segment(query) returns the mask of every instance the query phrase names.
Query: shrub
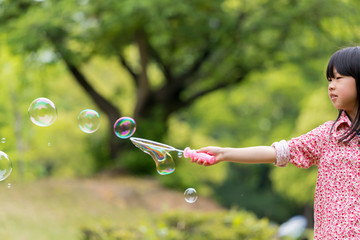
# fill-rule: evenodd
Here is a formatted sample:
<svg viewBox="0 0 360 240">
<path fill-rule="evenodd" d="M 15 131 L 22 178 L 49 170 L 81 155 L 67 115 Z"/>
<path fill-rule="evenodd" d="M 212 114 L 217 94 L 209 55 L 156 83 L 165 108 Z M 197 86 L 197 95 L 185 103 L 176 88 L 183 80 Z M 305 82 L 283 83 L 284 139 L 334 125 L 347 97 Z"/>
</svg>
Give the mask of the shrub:
<svg viewBox="0 0 360 240">
<path fill-rule="evenodd" d="M 134 227 L 103 226 L 91 227 L 85 227 L 81 230 L 82 234 L 82 240 L 119 240 L 160 239 L 174 240 L 195 239 L 199 240 L 218 239 L 224 240 L 231 239 L 257 240 L 270 239 L 275 239 L 277 227 L 269 222 L 267 218 L 257 219 L 254 214 L 243 211 L 233 211 L 223 211 L 203 213 L 187 212 L 170 212 L 154 218 L 154 221 L 145 223 Z"/>
</svg>

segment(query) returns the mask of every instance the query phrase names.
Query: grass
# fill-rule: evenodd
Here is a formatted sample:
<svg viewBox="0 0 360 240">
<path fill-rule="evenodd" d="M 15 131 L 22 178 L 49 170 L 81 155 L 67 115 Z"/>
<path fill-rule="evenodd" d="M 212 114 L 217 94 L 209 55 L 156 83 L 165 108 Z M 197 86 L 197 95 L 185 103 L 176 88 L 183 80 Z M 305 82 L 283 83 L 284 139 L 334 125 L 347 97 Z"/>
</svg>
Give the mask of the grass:
<svg viewBox="0 0 360 240">
<path fill-rule="evenodd" d="M 77 179 L 68 180 L 48 179 L 23 183 L 11 183 L 10 189 L 6 182 L 0 182 L 0 202 L 1 206 L 0 223 L 0 240 L 50 240 L 77 240 L 81 239 L 81 228 L 86 225 L 95 227 L 107 223 L 114 225 L 125 226 L 139 224 L 143 221 L 151 219 L 154 214 L 171 210 L 198 211 L 211 211 L 221 209 L 216 204 L 207 199 L 199 197 L 198 201 L 193 204 L 186 203 L 181 193 L 162 188 L 154 179 L 141 179 L 130 177 L 115 178 Z"/>
</svg>

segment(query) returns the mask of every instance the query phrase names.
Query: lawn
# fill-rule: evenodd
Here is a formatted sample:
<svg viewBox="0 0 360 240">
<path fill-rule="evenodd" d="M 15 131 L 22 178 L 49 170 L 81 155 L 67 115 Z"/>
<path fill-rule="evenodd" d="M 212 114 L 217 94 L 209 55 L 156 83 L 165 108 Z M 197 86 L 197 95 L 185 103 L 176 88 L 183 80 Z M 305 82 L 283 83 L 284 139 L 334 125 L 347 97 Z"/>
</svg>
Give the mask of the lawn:
<svg viewBox="0 0 360 240">
<path fill-rule="evenodd" d="M 95 226 L 100 224 L 109 223 L 120 226 L 135 225 L 150 219 L 156 214 L 172 210 L 195 211 L 216 211 L 222 209 L 211 200 L 201 197 L 192 205 L 186 202 L 182 193 L 163 188 L 154 179 L 148 178 L 121 177 L 115 178 L 99 178 L 62 180 L 58 179 L 44 179 L 32 182 L 12 182 L 10 188 L 6 181 L 0 183 L 0 201 L 1 205 L 0 224 L 0 239 L 5 240 L 71 240 L 80 239 L 82 226 Z"/>
</svg>

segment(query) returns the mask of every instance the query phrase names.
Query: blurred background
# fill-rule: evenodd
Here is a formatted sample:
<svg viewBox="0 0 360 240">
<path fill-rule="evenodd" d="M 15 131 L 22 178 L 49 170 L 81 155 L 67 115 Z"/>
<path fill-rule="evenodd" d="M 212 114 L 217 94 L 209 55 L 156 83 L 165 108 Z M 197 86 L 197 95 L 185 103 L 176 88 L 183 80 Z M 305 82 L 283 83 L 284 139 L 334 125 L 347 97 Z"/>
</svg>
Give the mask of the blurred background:
<svg viewBox="0 0 360 240">
<path fill-rule="evenodd" d="M 113 125 L 118 118 L 125 116 L 135 118 L 137 130 L 133 136 L 162 142 L 180 149 L 188 146 L 194 149 L 209 145 L 229 147 L 245 147 L 257 145 L 269 145 L 273 142 L 298 136 L 337 116 L 327 96 L 326 64 L 331 54 L 340 48 L 359 44 L 359 6 L 356 0 L 212 0 L 171 1 L 167 0 L 61 0 L 0 0 L 0 150 L 8 154 L 14 167 L 11 175 L 0 183 L 0 239 L 7 239 L 239 239 L 312 239 L 312 210 L 317 168 L 299 169 L 292 166 L 277 168 L 270 164 L 254 165 L 223 163 L 207 168 L 190 163 L 189 159 L 174 157 L 176 172 L 165 176 L 157 174 L 154 160 L 134 146 L 129 139 L 120 139 L 114 134 Z M 48 127 L 35 126 L 29 119 L 28 110 L 30 103 L 38 97 L 46 97 L 56 104 L 58 119 Z M 96 132 L 89 134 L 82 132 L 78 125 L 77 116 L 83 109 L 93 109 L 100 114 L 101 126 Z M 296 214 L 307 218 L 307 230 L 285 236 L 278 234 L 278 227 Z M 196 188 L 199 199 L 193 204 L 185 203 L 183 192 L 188 187 Z"/>
</svg>

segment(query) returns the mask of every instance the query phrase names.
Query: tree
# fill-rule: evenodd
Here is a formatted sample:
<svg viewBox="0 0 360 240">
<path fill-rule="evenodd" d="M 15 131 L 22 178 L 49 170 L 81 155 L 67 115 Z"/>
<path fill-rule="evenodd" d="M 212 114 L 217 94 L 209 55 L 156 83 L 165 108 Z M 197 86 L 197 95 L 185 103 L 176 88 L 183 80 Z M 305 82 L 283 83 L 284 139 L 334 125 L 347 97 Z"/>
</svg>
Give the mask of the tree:
<svg viewBox="0 0 360 240">
<path fill-rule="evenodd" d="M 19 53 L 39 53 L 43 51 L 52 51 L 56 59 L 65 65 L 69 73 L 107 117 L 110 128 L 123 111 L 93 87 L 89 76 L 83 71 L 83 67 L 96 56 L 118 61 L 120 67 L 126 69 L 135 87 L 136 103 L 133 113 L 137 126 L 138 135 L 160 141 L 167 130 L 166 124 L 170 115 L 190 105 L 196 100 L 208 93 L 240 83 L 252 73 L 289 61 L 298 61 L 312 57 L 317 57 L 328 52 L 331 19 L 335 18 L 341 9 L 348 9 L 352 2 L 345 3 L 333 0 L 299 1 L 294 0 L 276 1 L 218 0 L 213 1 L 197 0 L 180 1 L 162 0 L 121 1 L 113 0 L 100 1 L 90 0 L 65 0 L 61 1 L 49 0 L 20 0 L 16 1 L 4 0 L 0 2 L 0 20 L 2 27 L 7 32 L 10 45 Z M 120 142 L 114 134 L 110 134 L 110 156 L 114 161 L 124 147 L 125 142 Z M 161 72 L 161 79 L 154 79 L 149 73 L 149 67 L 154 67 Z M 129 51 L 130 46 L 138 49 L 136 53 Z"/>
</svg>

